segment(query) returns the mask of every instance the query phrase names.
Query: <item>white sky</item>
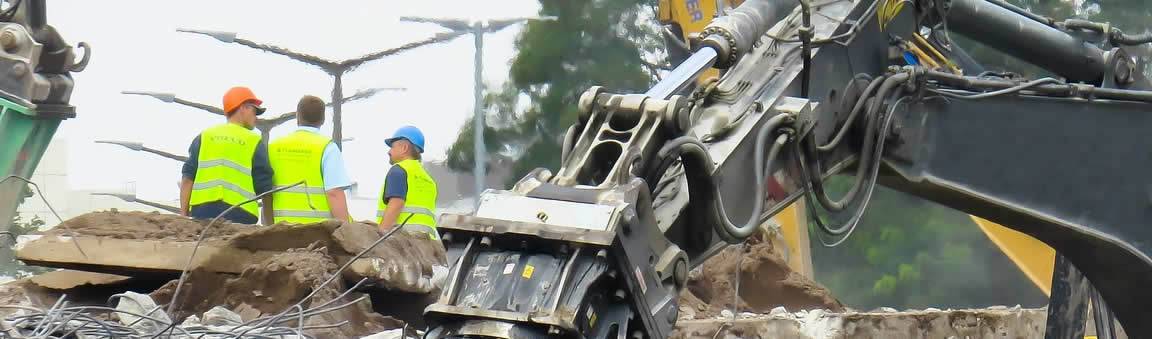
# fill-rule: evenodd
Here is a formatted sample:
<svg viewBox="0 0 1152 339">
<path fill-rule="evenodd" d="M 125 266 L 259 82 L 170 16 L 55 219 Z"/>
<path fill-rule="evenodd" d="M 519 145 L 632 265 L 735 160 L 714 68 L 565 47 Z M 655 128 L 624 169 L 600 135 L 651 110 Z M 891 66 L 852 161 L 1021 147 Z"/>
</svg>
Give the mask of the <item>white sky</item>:
<svg viewBox="0 0 1152 339">
<path fill-rule="evenodd" d="M 77 108 L 77 118 L 64 121 L 56 135 L 68 139 L 69 184 L 75 189 L 116 189 L 134 180 L 139 198 L 166 201 L 177 198 L 180 163 L 142 152 L 133 152 L 119 146 L 92 143 L 102 139 L 143 141 L 146 146 L 184 155 L 192 138 L 202 129 L 223 122 L 224 118 L 176 104 L 164 103 L 149 97 L 119 94 L 125 89 L 176 93 L 177 97 L 219 106 L 223 93 L 233 85 L 247 85 L 264 100 L 270 117 L 294 110 L 298 98 L 307 93 L 331 100 L 332 79 L 323 71 L 293 60 L 235 44 L 225 44 L 206 36 L 175 32 L 178 27 L 238 32 L 240 37 L 334 60 L 344 60 L 424 38 L 446 30 L 434 24 L 399 22 L 399 16 L 466 17 L 491 18 L 537 15 L 540 6 L 535 0 L 467 1 L 463 0 L 397 1 L 113 1 L 60 0 L 49 2 L 48 20 L 72 46 L 83 40 L 92 45 L 93 56 L 87 69 L 75 75 L 76 85 L 71 101 Z M 343 146 L 350 175 L 369 195 L 381 185 L 388 165 L 383 140 L 403 124 L 413 124 L 424 130 L 427 145 L 426 158 L 441 159 L 467 117 L 472 114 L 474 40 L 468 35 L 440 45 L 425 46 L 367 64 L 343 78 L 346 97 L 362 87 L 407 87 L 406 92 L 382 92 L 371 98 L 343 105 L 344 138 L 356 138 Z M 513 41 L 524 25 L 515 25 L 485 37 L 484 78 L 490 85 L 506 80 L 510 60 L 514 55 Z M 295 120 L 273 129 L 272 138 L 287 134 L 295 128 Z M 331 132 L 331 117 L 323 130 Z"/>
</svg>

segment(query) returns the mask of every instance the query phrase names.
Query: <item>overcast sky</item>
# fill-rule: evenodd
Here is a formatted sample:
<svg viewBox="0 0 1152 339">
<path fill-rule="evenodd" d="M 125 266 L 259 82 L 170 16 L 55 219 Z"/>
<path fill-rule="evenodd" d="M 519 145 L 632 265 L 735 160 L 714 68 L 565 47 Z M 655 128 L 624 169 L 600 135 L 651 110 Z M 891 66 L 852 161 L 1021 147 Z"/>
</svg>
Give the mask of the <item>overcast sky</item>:
<svg viewBox="0 0 1152 339">
<path fill-rule="evenodd" d="M 205 36 L 175 32 L 178 27 L 238 32 L 240 37 L 334 60 L 352 58 L 434 35 L 445 30 L 433 24 L 399 22 L 399 16 L 471 17 L 490 18 L 537 15 L 540 5 L 534 0 L 502 0 L 498 2 L 452 0 L 402 1 L 96 1 L 58 0 L 49 2 L 48 19 L 72 46 L 84 40 L 93 46 L 93 56 L 87 69 L 75 75 L 76 85 L 71 101 L 77 108 L 77 118 L 64 121 L 56 136 L 68 139 L 69 184 L 75 189 L 115 189 L 134 181 L 139 198 L 169 201 L 177 197 L 180 163 L 118 146 L 92 143 L 104 139 L 143 141 L 146 146 L 184 155 L 192 138 L 202 129 L 224 122 L 225 118 L 146 97 L 119 94 L 124 90 L 143 90 L 175 93 L 178 97 L 219 106 L 225 90 L 234 85 L 249 86 L 265 103 L 270 117 L 294 110 L 299 97 L 308 93 L 330 100 L 333 79 L 317 68 L 283 57 L 234 44 L 226 44 Z M 344 138 L 356 138 L 344 145 L 345 159 L 353 180 L 361 184 L 363 194 L 376 194 L 388 165 L 383 140 L 404 123 L 417 125 L 425 132 L 428 158 L 442 159 L 465 119 L 472 114 L 473 62 L 474 44 L 470 35 L 440 45 L 426 46 L 370 63 L 344 77 L 345 96 L 361 88 L 406 86 L 406 92 L 383 92 L 374 97 L 344 105 Z M 494 84 L 506 80 L 515 38 L 524 25 L 515 25 L 485 37 L 484 81 Z M 296 126 L 294 120 L 273 130 L 272 138 L 290 133 Z M 325 133 L 331 133 L 331 124 L 324 125 Z"/>
</svg>

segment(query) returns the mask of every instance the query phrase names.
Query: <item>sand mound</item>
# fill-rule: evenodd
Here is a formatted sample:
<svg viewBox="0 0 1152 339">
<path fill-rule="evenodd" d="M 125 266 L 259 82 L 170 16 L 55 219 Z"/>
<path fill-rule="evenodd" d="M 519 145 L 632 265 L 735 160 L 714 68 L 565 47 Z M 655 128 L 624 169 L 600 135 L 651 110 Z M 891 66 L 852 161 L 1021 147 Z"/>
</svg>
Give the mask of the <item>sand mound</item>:
<svg viewBox="0 0 1152 339">
<path fill-rule="evenodd" d="M 775 250 L 762 231 L 756 231 L 743 247 L 741 263 L 739 310 L 745 312 L 766 313 L 781 305 L 790 311 L 816 309 L 826 309 L 837 312 L 844 311 L 843 305 L 833 297 L 827 288 L 791 270 Z M 688 287 L 681 295 L 681 305 L 694 311 L 694 319 L 718 317 L 724 309 L 732 309 L 735 287 L 734 282 L 739 246 L 730 246 L 698 267 L 690 273 Z"/>
<path fill-rule="evenodd" d="M 185 241 L 194 241 L 209 222 L 171 214 L 165 214 L 157 212 L 122 212 L 114 210 L 93 212 L 72 218 L 44 232 L 47 235 L 80 235 L 104 237 L 120 239 L 147 239 Z M 212 238 L 227 238 L 231 235 L 258 227 L 253 225 L 235 224 L 222 219 L 214 225 L 208 236 Z"/>
</svg>

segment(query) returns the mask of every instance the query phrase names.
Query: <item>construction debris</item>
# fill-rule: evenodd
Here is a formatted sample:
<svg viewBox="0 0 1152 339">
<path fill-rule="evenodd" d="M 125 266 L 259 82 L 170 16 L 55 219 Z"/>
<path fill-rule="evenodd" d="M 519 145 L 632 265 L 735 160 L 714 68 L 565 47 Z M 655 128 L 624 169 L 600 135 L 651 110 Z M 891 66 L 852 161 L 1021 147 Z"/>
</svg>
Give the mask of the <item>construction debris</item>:
<svg viewBox="0 0 1152 339">
<path fill-rule="evenodd" d="M 677 323 L 677 329 L 672 332 L 669 339 L 756 338 L 842 339 L 887 338 L 1040 338 L 1044 336 L 1046 316 L 1046 309 L 1023 309 L 1018 306 L 1014 308 L 967 310 L 948 310 L 860 313 L 854 312 L 836 313 L 817 310 L 792 313 L 778 312 L 768 315 L 746 313 L 736 319 L 708 319 L 682 320 Z"/>
<path fill-rule="evenodd" d="M 202 242 L 197 246 L 197 234 L 209 222 L 156 213 L 111 211 L 90 213 L 67 221 L 41 235 L 20 236 L 16 249 L 17 258 L 32 265 L 78 269 L 85 271 L 168 279 L 178 276 L 193 253 L 192 266 L 204 272 L 239 274 L 249 265 L 265 261 L 291 248 L 304 248 L 315 245 L 326 250 L 341 265 L 380 238 L 373 225 L 332 221 L 304 225 L 292 224 L 278 224 L 267 227 L 232 224 L 214 225 Z M 344 278 L 355 281 L 365 277 L 378 288 L 415 293 L 433 293 L 438 291 L 447 273 L 447 265 L 443 247 L 437 241 L 405 232 L 399 232 L 350 266 Z M 161 230 L 148 230 L 150 226 Z"/>
<path fill-rule="evenodd" d="M 168 334 L 174 337 L 270 337 L 297 338 L 395 338 L 418 337 L 424 327 L 421 311 L 437 297 L 448 273 L 443 245 L 424 236 L 400 231 L 369 250 L 381 235 L 372 224 L 329 221 L 312 224 L 279 224 L 267 227 L 226 223 L 214 225 L 201 242 L 196 242 L 208 221 L 155 213 L 109 211 L 86 214 L 38 235 L 20 236 L 15 255 L 26 263 L 65 269 L 0 285 L 1 316 L 0 329 L 14 335 L 79 333 L 86 337 L 103 338 Z M 823 286 L 789 269 L 764 232 L 754 234 L 743 247 L 730 247 L 690 272 L 688 287 L 682 293 L 678 326 L 672 338 L 870 338 L 943 337 L 1033 337 L 1043 332 L 1044 310 L 1007 309 L 899 312 L 850 312 Z M 171 300 L 190 257 L 192 264 L 176 301 Z M 738 269 L 740 274 L 738 299 L 733 280 Z M 338 267 L 348 267 L 336 278 Z"/>
<path fill-rule="evenodd" d="M 690 319 L 702 319 L 715 317 L 725 310 L 733 310 L 734 292 L 736 288 L 734 281 L 738 262 L 740 271 L 740 302 L 738 310 L 759 313 L 767 313 L 779 306 L 792 310 L 826 309 L 839 312 L 844 310 L 844 306 L 834 298 L 829 290 L 820 284 L 791 270 L 782 257 L 774 248 L 765 231 L 761 228 L 749 238 L 742 248 L 741 260 L 737 261 L 737 254 L 741 249 L 738 245 L 727 248 L 690 272 L 687 287 L 681 294 L 680 312 L 683 319 L 687 313 Z"/>
<path fill-rule="evenodd" d="M 234 333 L 246 330 L 266 336 L 276 333 L 326 338 L 362 337 L 409 325 L 424 326 L 418 317 L 438 293 L 447 274 L 446 256 L 439 242 L 417 234 L 398 232 L 371 248 L 381 236 L 375 225 L 332 221 L 310 224 L 278 224 L 268 227 L 222 223 L 211 227 L 201 241 L 197 241 L 208 222 L 177 216 L 154 213 L 109 211 L 91 213 L 69 220 L 39 235 L 21 236 L 16 247 L 16 257 L 29 264 L 85 270 L 32 278 L 59 289 L 141 279 L 168 283 L 120 294 L 119 311 L 107 317 L 122 320 L 113 333 L 96 333 L 85 327 L 84 332 L 97 336 L 156 333 L 166 327 L 175 334 L 203 332 Z M 41 320 L 58 315 L 40 298 L 29 297 L 33 288 L 44 289 L 31 281 L 23 280 L 5 285 L 15 301 L 43 310 Z M 174 307 L 172 298 L 189 258 L 192 265 Z M 371 294 L 410 302 L 373 304 Z M 344 264 L 348 264 L 340 279 L 331 279 Z"/>
<path fill-rule="evenodd" d="M 326 254 L 323 248 L 290 249 L 263 262 L 250 265 L 237 277 L 196 271 L 186 282 L 173 314 L 179 320 L 194 314 L 203 314 L 201 323 L 207 326 L 221 326 L 219 319 L 223 315 L 228 321 L 251 325 L 261 318 L 275 317 L 287 311 L 316 310 L 317 314 L 304 319 L 304 326 L 321 326 L 343 323 L 340 327 L 306 330 L 304 334 L 322 338 L 359 337 L 402 326 L 402 322 L 376 313 L 366 294 L 350 291 L 341 278 L 328 285 L 322 285 L 338 268 L 333 259 Z M 169 304 L 176 284 L 174 280 L 152 293 L 151 297 L 163 304 Z M 278 322 L 271 325 L 297 326 L 297 317 L 281 316 Z M 223 314 L 217 307 L 230 312 Z"/>
</svg>

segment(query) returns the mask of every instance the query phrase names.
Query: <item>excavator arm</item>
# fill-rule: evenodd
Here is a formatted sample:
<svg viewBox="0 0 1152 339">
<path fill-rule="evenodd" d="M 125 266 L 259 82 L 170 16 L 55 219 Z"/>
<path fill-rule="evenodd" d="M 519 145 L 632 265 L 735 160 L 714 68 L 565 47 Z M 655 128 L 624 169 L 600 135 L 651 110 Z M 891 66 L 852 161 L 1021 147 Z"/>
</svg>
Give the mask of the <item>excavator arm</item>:
<svg viewBox="0 0 1152 339">
<path fill-rule="evenodd" d="M 6 230 L 25 191 L 26 179 L 30 178 L 61 122 L 75 116 L 75 107 L 69 104 L 74 83 L 70 73 L 84 70 L 90 56 L 86 42 L 78 45 L 86 51 L 82 59 L 76 62 L 73 49 L 47 21 L 45 0 L 6 1 L 6 8 L 0 10 L 0 95 L 0 178 L 0 224 Z"/>
<path fill-rule="evenodd" d="M 538 168 L 508 190 L 486 191 L 473 215 L 445 215 L 437 222 L 452 265 L 442 296 L 425 313 L 431 337 L 475 337 L 666 338 L 676 322 L 678 297 L 690 270 L 728 245 L 741 243 L 764 221 L 796 201 L 850 215 L 845 225 L 818 225 L 824 233 L 847 237 L 855 228 L 877 183 L 1007 226 L 1040 240 L 1059 252 L 1054 277 L 1047 338 L 1082 336 L 1084 296 L 1094 286 L 1096 309 L 1111 309 L 1129 336 L 1152 334 L 1152 312 L 1142 305 L 1152 297 L 1152 228 L 1152 184 L 1147 177 L 1152 161 L 1141 141 L 1152 133 L 1152 90 L 1123 47 L 1148 42 L 1150 37 L 1125 35 L 1104 25 L 1044 22 L 1001 2 L 979 0 L 855 1 L 748 1 L 709 24 L 692 42 L 692 53 L 647 93 L 613 93 L 597 86 L 579 98 L 580 118 L 565 140 L 561 167 L 555 172 Z M 1054 72 L 1059 78 L 1026 79 L 985 71 L 948 38 L 959 33 Z M 830 197 L 822 182 L 835 173 L 854 173 L 856 182 L 844 197 Z M 663 182 L 680 180 L 688 198 L 653 203 Z M 695 87 L 698 75 L 713 68 L 721 74 L 717 82 Z"/>
</svg>

